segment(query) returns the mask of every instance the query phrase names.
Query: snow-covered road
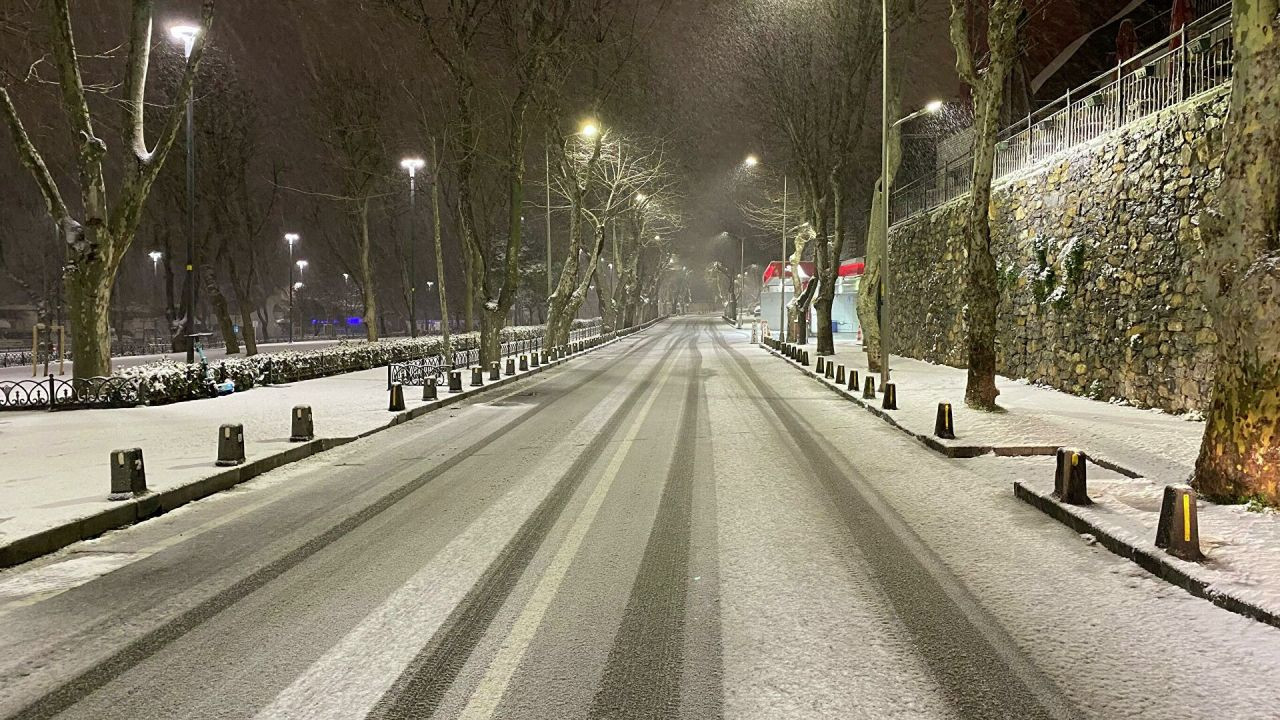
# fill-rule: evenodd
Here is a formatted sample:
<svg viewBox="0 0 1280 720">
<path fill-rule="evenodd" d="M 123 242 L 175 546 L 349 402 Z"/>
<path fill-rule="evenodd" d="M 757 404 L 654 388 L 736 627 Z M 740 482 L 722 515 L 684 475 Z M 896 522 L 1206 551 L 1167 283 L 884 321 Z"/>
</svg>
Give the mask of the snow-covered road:
<svg viewBox="0 0 1280 720">
<path fill-rule="evenodd" d="M 0 574 L 0 714 L 20 717 L 611 718 L 1272 718 L 1280 704 L 1280 631 L 1199 601 L 1084 540 L 1012 496 L 1012 479 L 1052 472 L 1052 458 L 944 459 L 709 320 L 685 319 L 664 324 L 493 395 L 417 420 L 272 473 L 169 514 Z"/>
</svg>

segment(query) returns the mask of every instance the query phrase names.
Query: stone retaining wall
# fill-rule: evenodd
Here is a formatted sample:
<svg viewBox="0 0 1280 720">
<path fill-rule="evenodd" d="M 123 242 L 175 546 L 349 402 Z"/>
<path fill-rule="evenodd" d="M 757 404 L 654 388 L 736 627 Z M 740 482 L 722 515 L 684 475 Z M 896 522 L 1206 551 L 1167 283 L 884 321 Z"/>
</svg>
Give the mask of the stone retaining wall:
<svg viewBox="0 0 1280 720">
<path fill-rule="evenodd" d="M 1002 293 L 997 339 L 1000 373 L 1100 399 L 1121 398 L 1135 404 L 1177 412 L 1204 408 L 1210 393 L 1213 345 L 1218 340 L 1200 296 L 1204 276 L 1198 214 L 1215 202 L 1222 152 L 1221 126 L 1227 110 L 1229 87 L 1165 111 L 1073 151 L 1034 172 L 1008 179 L 994 189 L 992 227 Z M 967 196 L 894 227 L 890 238 L 895 301 L 891 309 L 896 353 L 957 366 L 965 365 L 964 250 L 960 235 Z"/>
</svg>

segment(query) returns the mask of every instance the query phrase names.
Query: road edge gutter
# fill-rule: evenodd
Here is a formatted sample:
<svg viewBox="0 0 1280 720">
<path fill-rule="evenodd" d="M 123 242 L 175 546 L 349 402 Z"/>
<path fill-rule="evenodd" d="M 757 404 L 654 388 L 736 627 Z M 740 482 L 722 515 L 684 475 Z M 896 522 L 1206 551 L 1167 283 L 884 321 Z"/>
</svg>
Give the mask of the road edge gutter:
<svg viewBox="0 0 1280 720">
<path fill-rule="evenodd" d="M 1078 533 L 1092 535 L 1098 543 L 1117 556 L 1130 560 L 1158 578 L 1183 589 L 1195 597 L 1207 600 L 1226 610 L 1275 627 L 1280 628 L 1280 613 L 1214 588 L 1216 580 L 1209 575 L 1211 571 L 1195 563 L 1180 560 L 1155 547 L 1153 543 L 1139 543 L 1098 525 L 1077 508 L 1064 503 L 1021 480 L 1013 482 L 1014 493 L 1016 497 Z"/>
<path fill-rule="evenodd" d="M 1019 499 L 1080 534 L 1090 534 L 1104 547 L 1115 555 L 1131 561 L 1158 578 L 1229 611 L 1280 629 L 1280 612 L 1265 607 L 1215 588 L 1215 580 L 1203 566 L 1175 558 L 1150 544 L 1134 542 L 1097 525 L 1074 506 L 1067 505 L 1019 480 L 1013 483 L 1014 494 Z M 915 432 L 903 426 L 885 411 L 870 404 L 822 376 L 769 347 L 757 344 L 759 348 L 781 359 L 846 399 L 867 410 L 893 427 L 916 439 L 929 448 L 948 458 L 970 458 L 991 453 L 1000 456 L 1054 455 L 1058 447 L 1038 446 L 1009 447 L 993 446 L 949 446 L 930 436 Z M 1089 455 L 1090 462 L 1133 479 L 1144 478 L 1142 474 L 1106 460 Z"/>
</svg>

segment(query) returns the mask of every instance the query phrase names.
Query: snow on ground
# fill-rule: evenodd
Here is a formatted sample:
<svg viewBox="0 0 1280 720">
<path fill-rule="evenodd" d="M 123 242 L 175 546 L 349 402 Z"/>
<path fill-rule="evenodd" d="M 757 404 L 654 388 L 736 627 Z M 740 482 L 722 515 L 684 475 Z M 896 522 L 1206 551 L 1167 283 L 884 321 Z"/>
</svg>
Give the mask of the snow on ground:
<svg viewBox="0 0 1280 720">
<path fill-rule="evenodd" d="M 175 362 L 185 362 L 185 353 L 167 353 L 130 356 L 121 356 L 112 358 L 112 368 L 116 370 L 155 362 L 166 359 Z M 260 344 L 259 351 L 265 353 L 292 350 L 301 351 L 319 349 L 338 344 L 339 339 L 325 339 L 321 340 L 300 340 L 293 343 L 284 342 Z M 32 379 L 31 365 L 22 365 L 0 368 L 0 381 L 15 381 Z M 210 362 L 226 358 L 225 348 L 211 348 L 205 350 L 205 356 Z M 73 362 L 67 361 L 64 368 L 66 378 L 72 375 Z M 49 371 L 56 375 L 60 372 L 57 362 L 50 362 Z M 38 377 L 44 377 L 45 369 L 42 362 L 38 367 Z M 350 337 L 350 341 L 361 341 L 356 337 Z"/>
<path fill-rule="evenodd" d="M 896 386 L 899 410 L 891 413 L 898 422 L 913 433 L 932 435 L 939 401 L 952 403 L 957 439 L 939 441 L 954 446 L 1026 447 L 1031 446 L 1070 446 L 1145 476 L 1183 483 L 1192 471 L 1204 429 L 1204 421 L 1090 399 L 998 376 L 999 403 L 1005 412 L 989 413 L 972 410 L 963 405 L 966 370 L 895 356 L 890 360 L 892 379 Z M 855 369 L 864 377 L 867 371 L 866 356 L 859 345 L 839 344 L 833 361 Z M 815 346 L 805 345 L 816 365 Z"/>
<path fill-rule="evenodd" d="M 1097 526 L 1142 548 L 1153 549 L 1164 486 L 1187 481 L 1192 472 L 1204 428 L 1202 420 L 1089 399 L 1003 377 L 996 378 L 1004 413 L 981 413 L 962 405 L 966 370 L 894 356 L 891 367 L 900 409 L 889 414 L 909 432 L 932 436 L 938 401 L 951 401 L 958 439 L 941 443 L 949 445 L 1074 447 L 1142 475 L 1135 480 L 1090 463 L 1089 490 L 1094 506 L 1073 509 Z M 1187 563 L 1169 556 L 1173 563 L 1210 581 L 1212 589 L 1280 613 L 1280 512 L 1251 512 L 1245 505 L 1219 505 L 1201 500 L 1197 505 L 1201 547 L 1207 558 L 1202 564 Z M 1018 468 L 1018 478 L 1045 494 L 1052 491 L 1054 464 L 1053 457 L 999 458 L 1002 467 Z M 860 346 L 839 344 L 834 361 L 866 373 L 866 357 Z M 977 466 L 998 460 L 990 457 L 959 461 Z M 813 344 L 806 346 L 816 364 Z"/>
<path fill-rule="evenodd" d="M 1223 505 L 1197 500 L 1200 547 L 1206 558 L 1202 563 L 1192 563 L 1168 556 L 1169 561 L 1194 577 L 1207 579 L 1211 590 L 1258 606 L 1280 615 L 1280 513 L 1259 508 L 1252 512 L 1247 505 Z M 1074 512 L 1109 534 L 1121 538 L 1136 547 L 1159 554 L 1154 542 L 1165 483 L 1142 479 L 1134 480 L 1118 476 L 1098 477 L 1090 466 L 1089 493 L 1094 505 L 1071 508 Z M 1053 484 L 1051 471 L 1024 483 L 1042 494 L 1052 493 Z"/>
<path fill-rule="evenodd" d="M 107 499 L 110 485 L 108 458 L 113 449 L 142 447 L 149 490 L 160 491 L 184 485 L 225 470 L 216 466 L 218 427 L 224 423 L 243 423 L 247 462 L 290 449 L 290 409 L 297 405 L 311 405 L 317 437 L 351 437 L 383 427 L 395 416 L 388 411 L 387 368 L 374 369 L 283 385 L 258 387 L 252 392 L 152 407 L 58 412 L 18 411 L 0 413 L 0 544 L 101 512 L 113 505 Z M 405 387 L 406 406 L 410 410 L 423 404 L 420 388 Z M 449 395 L 440 387 L 441 397 Z"/>
</svg>

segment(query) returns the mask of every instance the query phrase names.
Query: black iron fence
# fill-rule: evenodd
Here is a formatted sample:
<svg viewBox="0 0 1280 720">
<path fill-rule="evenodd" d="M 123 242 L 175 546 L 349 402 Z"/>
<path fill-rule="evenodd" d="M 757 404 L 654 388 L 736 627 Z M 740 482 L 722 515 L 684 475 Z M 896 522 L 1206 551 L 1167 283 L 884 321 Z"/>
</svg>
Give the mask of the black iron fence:
<svg viewBox="0 0 1280 720">
<path fill-rule="evenodd" d="M 144 387 L 139 379 L 118 377 L 62 378 L 50 375 L 45 378 L 14 381 L 0 381 L 0 410 L 15 410 L 105 408 L 132 407 L 145 404 L 146 400 Z"/>
</svg>

